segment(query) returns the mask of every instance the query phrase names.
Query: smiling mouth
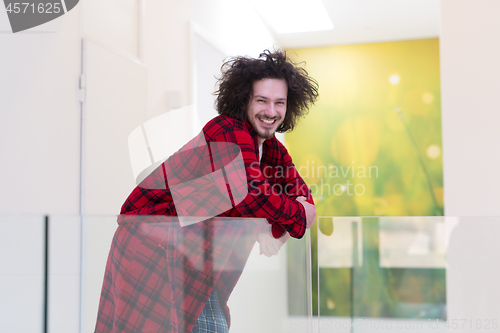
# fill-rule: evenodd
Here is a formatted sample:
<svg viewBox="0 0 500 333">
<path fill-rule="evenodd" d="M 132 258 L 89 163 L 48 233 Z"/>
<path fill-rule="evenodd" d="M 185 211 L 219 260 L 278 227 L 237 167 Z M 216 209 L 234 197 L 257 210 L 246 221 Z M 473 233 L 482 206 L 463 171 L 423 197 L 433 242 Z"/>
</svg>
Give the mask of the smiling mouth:
<svg viewBox="0 0 500 333">
<path fill-rule="evenodd" d="M 259 120 L 264 123 L 270 125 L 274 124 L 277 120 L 276 118 L 272 119 L 270 119 L 258 117 Z"/>
</svg>

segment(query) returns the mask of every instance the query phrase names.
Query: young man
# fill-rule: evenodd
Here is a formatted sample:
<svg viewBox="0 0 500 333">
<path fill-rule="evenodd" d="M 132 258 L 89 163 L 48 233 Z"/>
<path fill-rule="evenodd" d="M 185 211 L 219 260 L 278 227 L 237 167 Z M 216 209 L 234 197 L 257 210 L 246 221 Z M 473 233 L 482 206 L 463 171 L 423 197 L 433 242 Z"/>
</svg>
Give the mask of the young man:
<svg viewBox="0 0 500 333">
<path fill-rule="evenodd" d="M 313 223 L 316 215 L 310 191 L 296 170 L 286 149 L 275 137 L 274 133 L 292 130 L 299 118 L 305 114 L 318 95 L 318 85 L 304 70 L 292 63 L 282 51 L 272 52 L 266 51 L 257 59 L 242 57 L 233 58 L 224 64 L 217 92 L 216 109 L 220 115 L 207 123 L 200 134 L 157 168 L 136 187 L 124 203 L 108 260 L 95 332 L 227 332 L 230 321 L 227 301 L 241 273 L 255 240 L 259 241 L 261 253 L 270 256 L 277 253 L 289 236 L 300 238 Z M 233 224 L 217 217 L 232 217 Z M 252 222 L 240 218 L 258 218 Z"/>
</svg>

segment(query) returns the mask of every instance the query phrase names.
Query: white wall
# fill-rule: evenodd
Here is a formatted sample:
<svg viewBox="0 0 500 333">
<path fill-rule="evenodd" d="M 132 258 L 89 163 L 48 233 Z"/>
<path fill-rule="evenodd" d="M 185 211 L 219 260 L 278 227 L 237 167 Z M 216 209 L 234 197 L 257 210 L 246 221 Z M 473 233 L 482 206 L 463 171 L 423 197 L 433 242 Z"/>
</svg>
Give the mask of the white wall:
<svg viewBox="0 0 500 333">
<path fill-rule="evenodd" d="M 191 61 L 190 21 L 194 22 L 203 29 L 224 48 L 227 54 L 249 54 L 255 57 L 266 48 L 272 47 L 275 41 L 261 20 L 247 1 L 215 0 L 208 1 L 198 0 L 177 1 L 171 0 L 149 0 L 146 5 L 146 20 L 144 48 L 145 62 L 149 68 L 154 69 L 149 71 L 148 86 L 148 118 L 152 118 L 167 111 L 172 104 L 168 100 L 169 92 L 177 92 L 180 100 L 176 105 L 180 107 L 192 104 Z"/>
<path fill-rule="evenodd" d="M 441 0 L 441 31 L 440 44 L 441 66 L 444 181 L 444 203 L 446 216 L 471 216 L 457 219 L 458 224 L 453 231 L 448 249 L 447 284 L 447 300 L 449 324 L 457 323 L 461 327 L 467 321 L 463 332 L 478 332 L 477 323 L 493 328 L 493 319 L 498 325 L 500 309 L 498 280 L 500 276 L 498 261 L 499 245 L 495 239 L 499 231 L 499 219 L 486 216 L 500 216 L 500 175 L 500 156 L 497 151 L 500 140 L 500 43 L 500 2 L 495 0 Z M 469 320 L 473 323 L 471 328 Z"/>
<path fill-rule="evenodd" d="M 500 156 L 498 147 L 500 140 L 500 45 L 500 2 L 496 0 L 442 0 L 440 48 L 441 61 L 442 105 L 444 176 L 444 200 L 445 214 L 449 216 L 500 216 L 500 175 Z"/>
<path fill-rule="evenodd" d="M 24 33 L 0 33 L 0 161 L 0 213 L 59 213 L 74 214 L 78 213 L 79 200 L 80 110 L 77 94 L 80 70 L 79 12 L 77 7 L 65 15 L 44 25 L 32 29 Z M 3 8 L 0 12 L 0 29 L 9 31 L 8 18 Z"/>
<path fill-rule="evenodd" d="M 83 12 L 83 16 L 82 29 L 85 36 L 90 36 L 103 42 L 110 46 L 121 50 L 137 57 L 139 56 L 139 36 L 140 32 L 139 25 L 139 21 L 141 0 L 86 0 L 79 3 Z"/>
<path fill-rule="evenodd" d="M 84 152 L 82 160 L 83 177 L 82 188 L 82 214 L 102 214 L 115 215 L 119 213 L 124 201 L 136 185 L 135 177 L 132 171 L 131 160 L 129 152 L 129 138 L 133 130 L 139 127 L 146 121 L 147 99 L 147 67 L 142 64 L 135 58 L 122 53 L 105 45 L 97 44 L 89 40 L 85 40 L 84 57 L 85 69 L 86 95 L 84 105 Z"/>
</svg>

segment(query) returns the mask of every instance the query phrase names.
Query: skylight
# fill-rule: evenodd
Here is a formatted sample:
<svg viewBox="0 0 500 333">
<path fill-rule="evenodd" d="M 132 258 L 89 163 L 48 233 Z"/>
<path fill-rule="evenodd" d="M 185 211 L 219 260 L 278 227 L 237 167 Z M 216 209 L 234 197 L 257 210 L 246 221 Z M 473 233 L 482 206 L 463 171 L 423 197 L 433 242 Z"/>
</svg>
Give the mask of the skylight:
<svg viewBox="0 0 500 333">
<path fill-rule="evenodd" d="M 256 10 L 259 14 L 274 31 L 281 34 L 288 33 L 309 32 L 313 31 L 332 30 L 334 26 L 331 20 L 322 1 L 320 0 L 251 0 Z"/>
</svg>

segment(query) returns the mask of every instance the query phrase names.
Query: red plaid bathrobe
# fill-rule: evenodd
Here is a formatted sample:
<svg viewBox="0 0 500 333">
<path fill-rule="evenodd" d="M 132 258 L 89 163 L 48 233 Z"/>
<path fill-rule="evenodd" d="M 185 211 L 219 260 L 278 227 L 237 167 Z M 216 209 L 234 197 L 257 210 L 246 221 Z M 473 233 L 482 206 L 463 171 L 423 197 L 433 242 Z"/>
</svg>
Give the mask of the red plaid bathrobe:
<svg viewBox="0 0 500 333">
<path fill-rule="evenodd" d="M 114 237 L 106 267 L 95 332 L 157 332 L 182 333 L 191 331 L 209 296 L 215 287 L 229 326 L 230 319 L 227 301 L 241 273 L 255 241 L 254 234 L 271 229 L 274 236 L 279 238 L 286 230 L 292 237 L 301 238 L 306 231 L 306 217 L 302 205 L 294 200 L 298 196 L 305 196 L 313 203 L 309 190 L 293 165 L 291 158 L 282 144 L 274 137 L 264 142 L 262 159 L 259 166 L 257 134 L 248 122 L 225 116 L 219 116 L 209 121 L 200 134 L 157 168 L 136 187 L 125 202 L 118 220 L 119 225 Z M 179 223 L 177 216 L 197 216 L 201 222 L 188 225 Z M 263 219 L 270 224 L 262 224 Z"/>
</svg>

